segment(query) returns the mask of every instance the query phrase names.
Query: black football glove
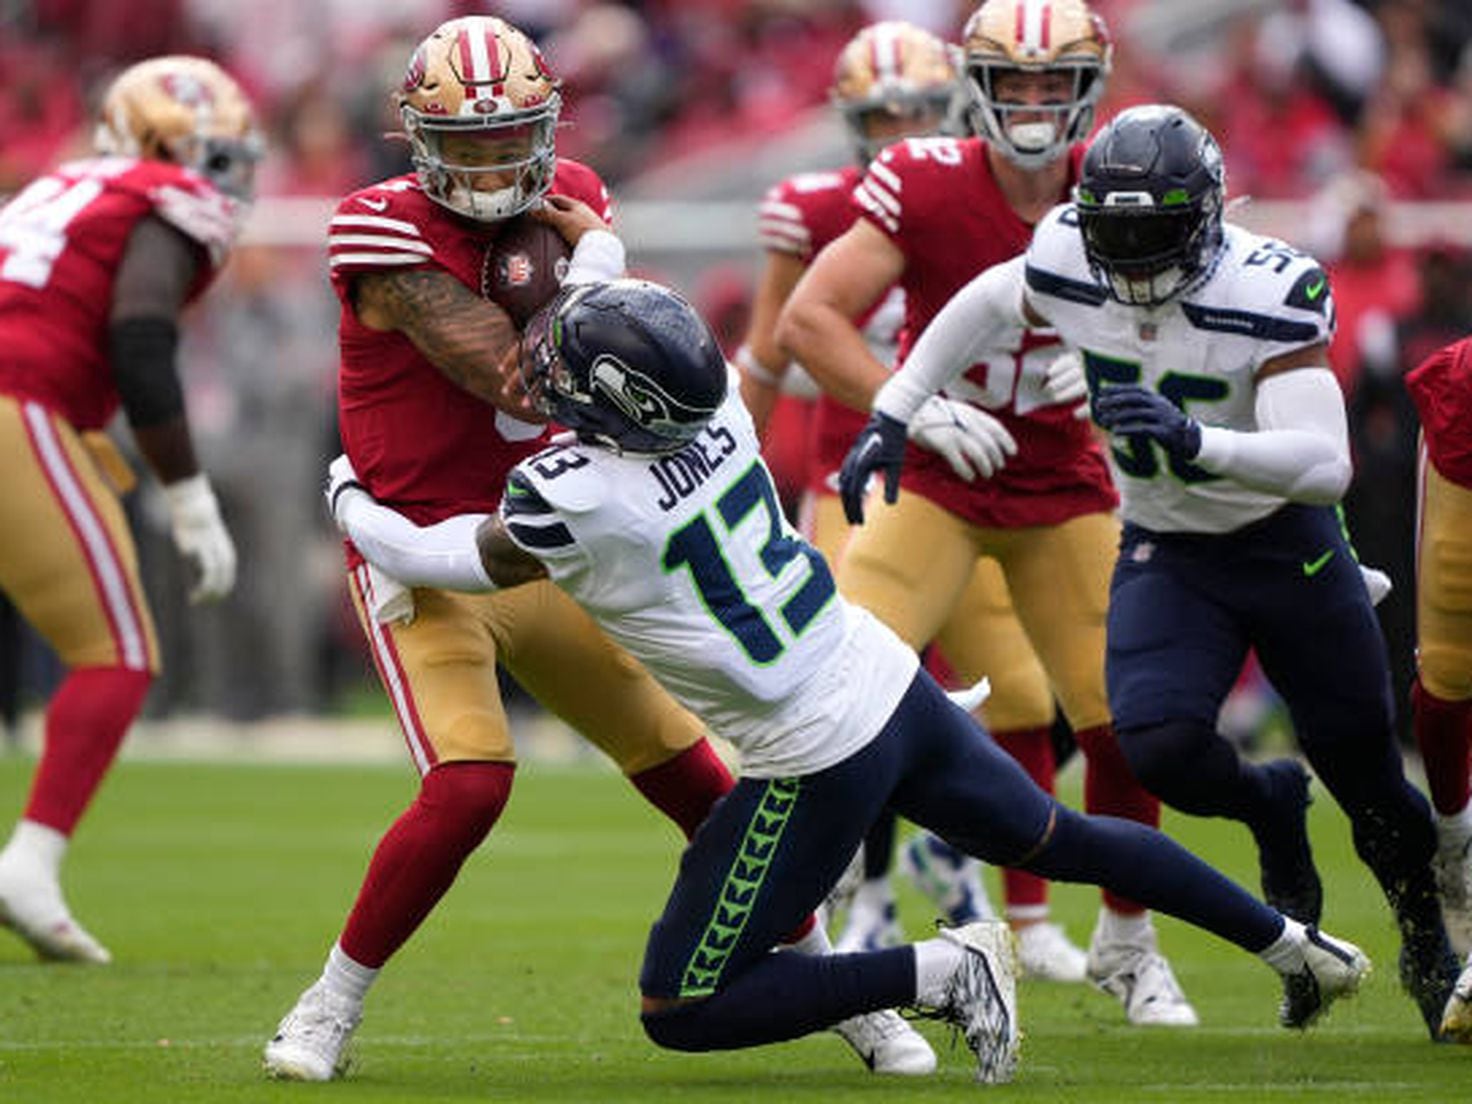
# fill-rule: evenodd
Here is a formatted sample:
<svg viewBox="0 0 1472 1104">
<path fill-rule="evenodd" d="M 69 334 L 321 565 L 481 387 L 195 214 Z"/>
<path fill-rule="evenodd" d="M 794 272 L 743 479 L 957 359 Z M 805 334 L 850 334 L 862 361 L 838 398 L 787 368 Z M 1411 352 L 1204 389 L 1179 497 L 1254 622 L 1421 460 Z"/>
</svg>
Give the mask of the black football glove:
<svg viewBox="0 0 1472 1104">
<path fill-rule="evenodd" d="M 847 520 L 854 525 L 863 524 L 863 502 L 870 475 L 881 468 L 885 477 L 884 494 L 886 503 L 896 503 L 907 438 L 907 428 L 902 422 L 883 413 L 874 412 L 846 455 L 839 474 L 840 495 Z"/>
<path fill-rule="evenodd" d="M 1112 385 L 1107 387 L 1093 400 L 1093 419 L 1111 434 L 1122 437 L 1141 435 L 1157 441 L 1172 457 L 1189 462 L 1199 454 L 1201 447 L 1201 426 L 1179 407 L 1160 394 L 1135 385 Z"/>
</svg>

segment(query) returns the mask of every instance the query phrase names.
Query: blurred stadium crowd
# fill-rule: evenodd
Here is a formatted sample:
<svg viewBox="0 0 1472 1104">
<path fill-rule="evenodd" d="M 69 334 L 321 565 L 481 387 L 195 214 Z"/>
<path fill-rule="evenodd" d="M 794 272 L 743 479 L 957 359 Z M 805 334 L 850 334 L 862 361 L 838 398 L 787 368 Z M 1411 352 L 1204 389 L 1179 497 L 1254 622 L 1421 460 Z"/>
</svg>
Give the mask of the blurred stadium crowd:
<svg viewBox="0 0 1472 1104">
<path fill-rule="evenodd" d="M 332 197 L 409 167 L 387 100 L 416 41 L 441 20 L 463 14 L 499 14 L 533 34 L 566 87 L 559 151 L 592 164 L 617 190 L 656 210 L 669 180 L 716 180 L 706 198 L 741 202 L 752 214 L 766 186 L 800 166 L 753 158 L 753 151 L 794 149 L 793 135 L 826 135 L 826 166 L 845 158 L 837 124 L 824 110 L 833 57 L 859 26 L 880 18 L 905 18 L 953 40 L 974 3 L 939 0 L 505 0 L 495 3 L 436 0 L 254 0 L 0 0 L 0 194 L 10 193 L 58 159 L 87 149 L 94 96 L 120 66 L 153 53 L 190 52 L 213 56 L 238 76 L 259 104 L 271 145 L 261 176 L 257 227 L 282 197 Z M 1410 678 L 1416 419 L 1399 377 L 1432 350 L 1472 331 L 1472 217 L 1472 3 L 1453 0 L 1094 0 L 1118 43 L 1101 119 L 1126 105 L 1163 99 L 1186 106 L 1221 139 L 1231 196 L 1295 203 L 1284 235 L 1328 261 L 1340 315 L 1332 363 L 1350 403 L 1358 475 L 1345 506 L 1363 559 L 1390 572 L 1398 590 L 1381 608 L 1402 701 Z M 153 691 L 151 714 L 198 709 L 240 719 L 329 708 L 372 677 L 342 591 L 337 551 L 317 493 L 325 460 L 338 451 L 333 417 L 336 305 L 326 281 L 325 228 L 245 245 L 191 326 L 182 361 L 197 438 L 243 555 L 242 582 L 225 606 L 186 613 L 160 508 L 146 496 L 134 496 L 145 576 L 159 616 L 166 674 Z M 720 257 L 689 241 L 690 258 L 644 256 L 631 240 L 633 262 L 684 284 L 733 342 L 744 327 L 745 298 L 759 252 L 753 229 L 748 250 Z M 41 690 L 50 677 L 43 650 L 27 640 L 21 665 L 0 650 L 0 709 L 14 718 L 13 680 Z M 1401 218 L 1408 203 L 1467 201 L 1459 222 Z M 681 201 L 703 198 L 686 185 Z"/>
</svg>

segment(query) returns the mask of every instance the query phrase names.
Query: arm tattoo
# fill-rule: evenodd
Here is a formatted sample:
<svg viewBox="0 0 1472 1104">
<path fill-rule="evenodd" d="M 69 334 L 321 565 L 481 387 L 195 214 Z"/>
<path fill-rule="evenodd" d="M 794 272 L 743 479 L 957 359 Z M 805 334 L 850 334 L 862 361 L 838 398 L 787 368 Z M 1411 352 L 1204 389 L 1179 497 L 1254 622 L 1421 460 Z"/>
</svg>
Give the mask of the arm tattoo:
<svg viewBox="0 0 1472 1104">
<path fill-rule="evenodd" d="M 504 379 L 500 367 L 503 358 L 519 341 L 519 333 L 504 310 L 479 296 L 446 271 L 418 270 L 405 272 L 376 273 L 359 279 L 356 290 L 358 309 L 370 308 L 404 334 L 440 372 L 462 389 L 494 405 L 501 404 Z"/>
<path fill-rule="evenodd" d="M 549 574 L 541 561 L 514 543 L 506 532 L 504 521 L 497 513 L 481 524 L 477 532 L 477 541 L 482 563 L 489 577 L 501 588 L 508 588 L 544 578 Z"/>
</svg>

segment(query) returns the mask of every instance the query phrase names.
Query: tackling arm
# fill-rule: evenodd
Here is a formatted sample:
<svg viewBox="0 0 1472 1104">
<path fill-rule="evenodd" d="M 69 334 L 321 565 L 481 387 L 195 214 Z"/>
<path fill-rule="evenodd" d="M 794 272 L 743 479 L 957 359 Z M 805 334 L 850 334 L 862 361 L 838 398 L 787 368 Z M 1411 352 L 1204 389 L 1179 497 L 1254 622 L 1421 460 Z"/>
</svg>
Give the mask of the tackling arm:
<svg viewBox="0 0 1472 1104">
<path fill-rule="evenodd" d="M 778 320 L 776 338 L 781 353 L 800 362 L 827 394 L 858 410 L 868 410 L 875 393 L 889 376 L 889 367 L 875 358 L 855 321 L 904 275 L 905 255 L 878 230 L 861 219 L 822 250 L 795 287 Z"/>
<path fill-rule="evenodd" d="M 1201 449 L 1194 461 L 1203 469 L 1232 479 L 1248 487 L 1314 505 L 1332 505 L 1340 500 L 1348 487 L 1352 474 L 1345 408 L 1340 388 L 1332 372 L 1325 366 L 1328 351 L 1322 343 L 1267 361 L 1259 371 L 1255 402 L 1258 431 L 1242 432 L 1211 426 L 1201 427 Z"/>
</svg>

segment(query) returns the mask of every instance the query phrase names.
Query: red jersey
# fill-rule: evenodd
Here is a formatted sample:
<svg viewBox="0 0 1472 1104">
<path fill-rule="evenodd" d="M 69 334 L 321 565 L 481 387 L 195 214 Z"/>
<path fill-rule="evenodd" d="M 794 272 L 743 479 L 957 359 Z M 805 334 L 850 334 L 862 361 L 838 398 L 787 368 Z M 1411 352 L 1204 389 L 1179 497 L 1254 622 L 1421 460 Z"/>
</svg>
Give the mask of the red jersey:
<svg viewBox="0 0 1472 1104">
<path fill-rule="evenodd" d="M 1419 412 L 1428 455 L 1436 469 L 1444 478 L 1472 490 L 1472 339 L 1464 339 L 1437 352 L 1408 373 L 1405 378 L 1406 386 Z"/>
<path fill-rule="evenodd" d="M 193 171 L 160 161 L 112 157 L 69 162 L 33 181 L 0 211 L 0 392 L 46 405 L 81 431 L 100 429 L 111 420 L 120 403 L 107 354 L 107 337 L 116 275 L 134 227 L 147 216 L 158 217 L 200 245 L 203 263 L 188 297 L 194 299 L 206 288 L 229 252 L 245 208 Z"/>
<path fill-rule="evenodd" d="M 851 196 L 863 173 L 857 165 L 833 171 L 796 174 L 770 188 L 759 209 L 759 235 L 762 246 L 769 251 L 793 255 L 807 265 L 828 244 L 848 230 L 857 215 Z M 804 478 L 806 488 L 815 493 L 836 494 L 836 475 L 851 444 L 867 420 L 865 415 L 823 393 L 818 397 L 813 430 L 808 439 Z M 856 321 L 876 359 L 893 368 L 904 320 L 904 292 L 896 285 Z"/>
<path fill-rule="evenodd" d="M 1018 452 L 996 476 L 968 483 L 957 477 L 939 455 L 913 447 L 908 451 L 903 485 L 977 526 L 1008 528 L 1056 524 L 1085 513 L 1112 510 L 1118 503 L 1105 460 L 1088 423 L 1074 417 L 1072 407 L 1048 403 L 1042 388 L 1042 371 L 1057 353 L 1058 339 L 1051 331 L 1028 331 L 1018 349 L 974 365 L 947 385 L 946 394 L 988 411 L 1005 425 L 1019 445 Z M 899 348 L 901 362 L 937 312 L 974 276 L 1025 251 L 1034 230 L 1009 205 L 993 175 L 983 140 L 938 137 L 905 140 L 887 148 L 872 164 L 853 194 L 859 213 L 903 252 L 906 317 Z M 1084 147 L 1075 145 L 1069 156 L 1070 181 L 1076 178 Z"/>
<path fill-rule="evenodd" d="M 521 460 L 546 446 L 547 428 L 514 419 L 456 385 L 420 353 L 404 333 L 373 330 L 359 323 L 350 297 L 355 278 L 368 273 L 441 269 L 479 294 L 501 225 L 464 219 L 425 196 L 412 173 L 361 189 L 341 201 L 330 223 L 328 243 L 331 281 L 340 300 L 338 400 L 341 439 L 358 477 L 374 496 L 420 524 L 431 524 L 460 513 L 496 511 L 508 471 Z M 584 201 L 611 223 L 611 203 L 604 184 L 592 170 L 576 162 L 559 159 L 550 192 Z"/>
</svg>

